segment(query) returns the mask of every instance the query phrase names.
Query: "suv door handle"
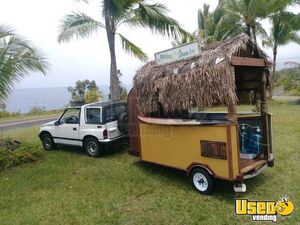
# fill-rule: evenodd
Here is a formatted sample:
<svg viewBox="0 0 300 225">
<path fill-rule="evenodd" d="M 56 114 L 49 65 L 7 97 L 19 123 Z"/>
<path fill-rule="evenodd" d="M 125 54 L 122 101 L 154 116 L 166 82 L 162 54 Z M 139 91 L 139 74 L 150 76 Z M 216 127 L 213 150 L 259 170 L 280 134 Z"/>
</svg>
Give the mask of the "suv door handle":
<svg viewBox="0 0 300 225">
<path fill-rule="evenodd" d="M 76 131 L 77 129 L 78 128 L 73 128 L 73 131 Z"/>
</svg>

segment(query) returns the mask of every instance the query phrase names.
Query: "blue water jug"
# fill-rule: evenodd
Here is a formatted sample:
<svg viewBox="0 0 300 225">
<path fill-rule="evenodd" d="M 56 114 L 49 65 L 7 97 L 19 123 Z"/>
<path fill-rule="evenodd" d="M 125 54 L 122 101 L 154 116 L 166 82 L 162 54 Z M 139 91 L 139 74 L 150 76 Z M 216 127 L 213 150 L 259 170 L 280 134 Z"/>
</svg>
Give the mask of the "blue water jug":
<svg viewBox="0 0 300 225">
<path fill-rule="evenodd" d="M 247 145 L 248 149 L 248 153 L 259 154 L 261 153 L 262 149 L 262 136 L 261 131 L 259 127 L 257 127 L 253 129 L 251 135 L 249 135 L 249 139 Z"/>
</svg>

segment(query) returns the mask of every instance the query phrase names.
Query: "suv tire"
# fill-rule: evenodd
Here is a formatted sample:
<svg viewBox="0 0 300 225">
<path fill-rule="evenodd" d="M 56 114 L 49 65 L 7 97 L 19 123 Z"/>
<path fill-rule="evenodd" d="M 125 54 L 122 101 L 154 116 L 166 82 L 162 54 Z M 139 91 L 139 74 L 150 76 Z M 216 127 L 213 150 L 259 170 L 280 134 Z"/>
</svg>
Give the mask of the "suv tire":
<svg viewBox="0 0 300 225">
<path fill-rule="evenodd" d="M 54 142 L 52 135 L 48 133 L 44 133 L 43 135 L 42 133 L 41 139 L 44 149 L 48 151 L 52 150 L 56 148 L 56 144 Z"/>
<path fill-rule="evenodd" d="M 120 131 L 124 134 L 128 134 L 128 114 L 125 112 L 121 114 L 120 115 L 118 119 L 118 127 Z"/>
<path fill-rule="evenodd" d="M 94 137 L 89 137 L 84 140 L 84 148 L 87 154 L 92 157 L 99 157 L 101 154 L 101 147 L 99 141 Z"/>
</svg>

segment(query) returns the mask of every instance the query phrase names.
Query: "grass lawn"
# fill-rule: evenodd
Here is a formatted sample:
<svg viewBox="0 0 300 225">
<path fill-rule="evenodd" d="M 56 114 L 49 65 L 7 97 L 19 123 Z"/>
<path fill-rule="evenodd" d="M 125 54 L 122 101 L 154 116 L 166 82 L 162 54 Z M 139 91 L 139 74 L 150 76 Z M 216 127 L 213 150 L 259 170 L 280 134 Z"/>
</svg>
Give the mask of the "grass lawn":
<svg viewBox="0 0 300 225">
<path fill-rule="evenodd" d="M 247 198 L 251 200 L 278 200 L 283 195 L 287 195 L 296 205 L 297 209 L 290 218 L 279 218 L 279 224 L 300 224 L 300 215 L 299 211 L 300 199 L 300 106 L 272 103 L 269 110 L 274 113 L 273 131 L 276 159 L 274 168 L 270 168 L 257 177 L 247 181 L 247 192 L 243 194 L 235 194 L 230 183 L 217 180 L 215 191 L 212 196 L 204 196 L 195 192 L 184 172 L 140 162 L 138 158 L 128 155 L 126 148 L 120 149 L 112 149 L 102 158 L 95 159 L 87 157 L 80 148 L 64 147 L 52 152 L 46 152 L 44 161 L 38 163 L 23 165 L 0 173 L 0 224 L 76 224 L 80 225 L 93 224 L 201 224 L 209 225 L 214 224 L 252 224 L 250 217 L 234 216 L 234 198 L 239 197 Z M 23 140 L 29 140 L 34 143 L 39 142 L 37 137 L 38 127 L 14 131 L 5 134 Z"/>
</svg>

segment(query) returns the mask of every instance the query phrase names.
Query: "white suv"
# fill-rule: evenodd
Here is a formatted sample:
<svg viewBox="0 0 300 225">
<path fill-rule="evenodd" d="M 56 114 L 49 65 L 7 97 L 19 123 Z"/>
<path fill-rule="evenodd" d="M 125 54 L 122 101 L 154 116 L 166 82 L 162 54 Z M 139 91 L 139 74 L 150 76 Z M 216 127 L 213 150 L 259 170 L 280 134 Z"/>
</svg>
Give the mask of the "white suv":
<svg viewBox="0 0 300 225">
<path fill-rule="evenodd" d="M 125 102 L 100 102 L 98 103 L 94 103 L 81 106 L 70 107 L 65 110 L 58 120 L 41 125 L 39 136 L 45 149 L 50 150 L 55 148 L 57 144 L 62 144 L 79 146 L 83 146 L 89 156 L 95 157 L 100 156 L 103 145 L 121 141 L 127 138 L 127 107 Z"/>
</svg>

